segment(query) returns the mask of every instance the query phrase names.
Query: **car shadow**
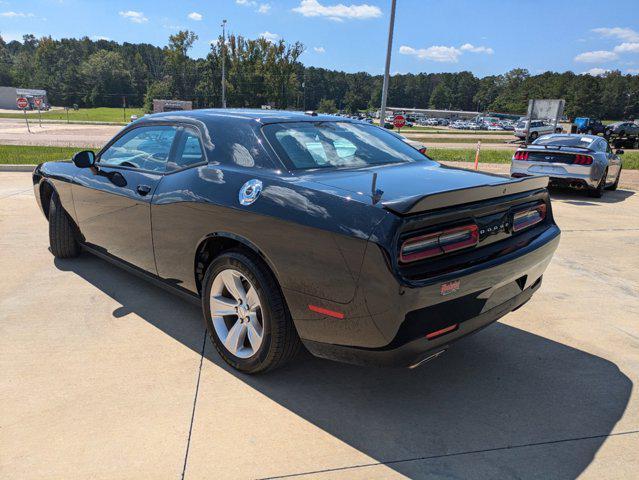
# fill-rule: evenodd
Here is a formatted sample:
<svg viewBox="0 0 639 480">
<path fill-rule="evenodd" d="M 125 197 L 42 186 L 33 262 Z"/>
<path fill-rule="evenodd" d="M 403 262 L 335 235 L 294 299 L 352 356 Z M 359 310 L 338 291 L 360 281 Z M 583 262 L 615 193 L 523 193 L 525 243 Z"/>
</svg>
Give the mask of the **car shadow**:
<svg viewBox="0 0 639 480">
<path fill-rule="evenodd" d="M 578 477 L 589 464 L 624 412 L 632 389 L 632 382 L 609 360 L 498 322 L 479 334 L 462 340 L 438 360 L 414 370 L 358 367 L 317 359 L 306 352 L 286 367 L 264 375 L 250 376 L 235 372 L 222 362 L 207 339 L 205 358 L 297 415 L 345 443 L 409 478 L 422 478 L 429 475 L 453 478 L 541 478 L 572 479 Z M 202 352 L 203 321 L 198 307 L 89 254 L 73 260 L 55 260 L 58 269 L 75 273 L 121 304 L 112 314 L 118 318 L 132 312 L 195 352 Z M 282 474 L 291 473 L 282 464 Z"/>
<path fill-rule="evenodd" d="M 551 199 L 554 200 L 561 200 L 567 203 L 575 205 L 591 206 L 595 206 L 599 204 L 609 204 L 620 203 L 624 201 L 628 198 L 636 194 L 636 191 L 619 189 L 612 191 L 606 190 L 601 198 L 597 198 L 589 197 L 587 192 L 583 191 L 566 188 L 553 187 L 550 191 Z"/>
</svg>

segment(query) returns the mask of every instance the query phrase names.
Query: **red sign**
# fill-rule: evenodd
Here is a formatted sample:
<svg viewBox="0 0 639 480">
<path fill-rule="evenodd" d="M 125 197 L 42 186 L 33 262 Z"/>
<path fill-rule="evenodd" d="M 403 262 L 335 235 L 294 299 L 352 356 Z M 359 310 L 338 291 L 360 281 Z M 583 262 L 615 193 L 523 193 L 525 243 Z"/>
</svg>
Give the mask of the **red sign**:
<svg viewBox="0 0 639 480">
<path fill-rule="evenodd" d="M 39 108 L 41 107 L 43 102 L 42 98 L 37 97 L 34 99 L 34 103 L 37 108 Z"/>
<path fill-rule="evenodd" d="M 405 126 L 406 125 L 406 121 L 404 116 L 402 115 L 396 115 L 394 118 L 393 123 L 394 127 L 399 129 Z"/>
<path fill-rule="evenodd" d="M 19 97 L 16 102 L 19 109 L 24 109 L 28 108 L 29 104 L 28 100 L 26 98 L 22 97 Z"/>
</svg>

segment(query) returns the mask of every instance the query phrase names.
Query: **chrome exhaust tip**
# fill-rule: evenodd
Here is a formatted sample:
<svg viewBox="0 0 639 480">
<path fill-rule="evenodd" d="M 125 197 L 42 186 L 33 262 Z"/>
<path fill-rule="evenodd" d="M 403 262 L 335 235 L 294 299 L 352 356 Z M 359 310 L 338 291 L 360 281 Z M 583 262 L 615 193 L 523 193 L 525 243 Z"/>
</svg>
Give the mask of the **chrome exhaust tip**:
<svg viewBox="0 0 639 480">
<path fill-rule="evenodd" d="M 414 369 L 438 357 L 446 351 L 446 349 L 445 349 L 428 356 L 414 364 L 408 367 L 410 369 Z"/>
</svg>

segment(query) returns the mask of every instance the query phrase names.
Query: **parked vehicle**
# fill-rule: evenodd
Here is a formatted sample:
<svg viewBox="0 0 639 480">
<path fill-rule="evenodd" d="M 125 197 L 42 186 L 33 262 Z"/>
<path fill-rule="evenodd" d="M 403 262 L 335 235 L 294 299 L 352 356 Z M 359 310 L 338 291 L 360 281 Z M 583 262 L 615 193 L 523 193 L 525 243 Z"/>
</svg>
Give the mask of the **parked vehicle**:
<svg viewBox="0 0 639 480">
<path fill-rule="evenodd" d="M 614 135 L 620 137 L 633 137 L 639 135 L 639 124 L 632 122 L 625 121 L 627 122 L 618 122 L 610 124 L 606 126 L 606 136 Z"/>
<path fill-rule="evenodd" d="M 606 127 L 600 120 L 596 119 L 589 118 L 583 117 L 577 117 L 573 123 L 576 128 L 574 133 L 581 133 L 591 135 L 595 135 L 604 134 L 606 131 Z"/>
<path fill-rule="evenodd" d="M 574 188 L 587 190 L 591 197 L 601 197 L 605 189 L 615 190 L 618 186 L 622 167 L 620 156 L 624 150 L 618 150 L 614 154 L 606 138 L 591 135 L 563 134 L 544 135 L 531 144 L 517 150 L 513 156 L 511 167 L 511 176 L 517 178 L 539 175 L 550 176 L 550 185 L 567 186 Z"/>
<path fill-rule="evenodd" d="M 552 124 L 541 120 L 532 120 L 529 133 L 529 140 L 534 141 L 540 136 L 555 133 L 562 133 L 562 127 L 556 127 Z M 514 135 L 521 139 L 525 139 L 527 131 L 527 121 L 522 121 L 517 123 L 514 129 Z"/>
<path fill-rule="evenodd" d="M 380 127 L 334 116 L 275 111 L 223 109 L 174 112 L 146 116 L 122 129 L 100 152 L 78 152 L 71 162 L 48 162 L 38 165 L 32 176 L 36 200 L 49 222 L 50 248 L 55 258 L 75 258 L 82 249 L 137 272 L 201 304 L 208 332 L 222 359 L 240 371 L 254 373 L 276 368 L 294 357 L 302 342 L 313 355 L 360 364 L 415 366 L 438 355 L 455 341 L 482 328 L 527 302 L 542 283 L 542 276 L 558 244 L 560 232 L 553 218 L 545 177 L 517 179 L 441 166 Z"/>
</svg>

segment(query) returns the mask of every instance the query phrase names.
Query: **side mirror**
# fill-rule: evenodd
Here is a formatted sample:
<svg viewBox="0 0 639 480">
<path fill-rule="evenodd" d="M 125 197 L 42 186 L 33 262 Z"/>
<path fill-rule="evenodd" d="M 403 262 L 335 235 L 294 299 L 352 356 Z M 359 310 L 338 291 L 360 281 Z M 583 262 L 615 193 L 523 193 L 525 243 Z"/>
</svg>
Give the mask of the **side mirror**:
<svg viewBox="0 0 639 480">
<path fill-rule="evenodd" d="M 624 154 L 624 150 L 622 149 L 617 149 L 615 152 L 616 155 L 620 155 Z"/>
<path fill-rule="evenodd" d="M 73 156 L 72 160 L 76 167 L 81 168 L 88 168 L 94 166 L 95 162 L 95 155 L 93 151 L 90 151 L 82 151 L 77 153 Z"/>
</svg>

